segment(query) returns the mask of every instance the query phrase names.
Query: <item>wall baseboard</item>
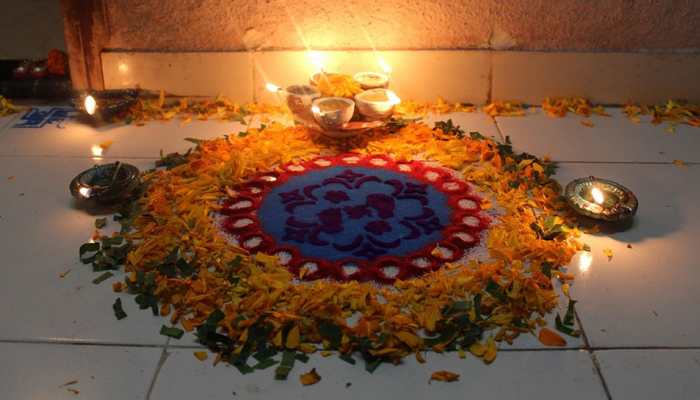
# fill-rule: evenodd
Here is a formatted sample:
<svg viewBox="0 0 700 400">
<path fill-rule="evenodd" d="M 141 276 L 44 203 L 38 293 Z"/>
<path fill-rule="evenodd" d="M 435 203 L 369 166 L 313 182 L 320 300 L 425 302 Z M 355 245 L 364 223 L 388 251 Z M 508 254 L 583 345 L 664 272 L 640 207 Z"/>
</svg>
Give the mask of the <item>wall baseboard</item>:
<svg viewBox="0 0 700 400">
<path fill-rule="evenodd" d="M 348 73 L 380 70 L 378 59 L 382 59 L 392 67 L 391 85 L 403 99 L 434 100 L 438 95 L 448 100 L 482 104 L 492 100 L 520 100 L 530 104 L 540 104 L 545 96 L 583 96 L 601 104 L 623 104 L 627 102 L 659 103 L 671 98 L 700 102 L 700 54 L 581 52 L 534 52 L 463 50 L 378 51 L 357 50 L 353 51 L 325 51 L 320 53 L 326 70 Z M 100 54 L 105 88 L 139 87 L 154 90 L 162 89 L 172 94 L 190 96 L 211 96 L 222 94 L 241 102 L 255 101 L 274 102 L 278 98 L 264 89 L 269 81 L 283 87 L 294 83 L 305 83 L 316 68 L 305 51 L 219 52 L 151 52 L 107 51 Z"/>
</svg>

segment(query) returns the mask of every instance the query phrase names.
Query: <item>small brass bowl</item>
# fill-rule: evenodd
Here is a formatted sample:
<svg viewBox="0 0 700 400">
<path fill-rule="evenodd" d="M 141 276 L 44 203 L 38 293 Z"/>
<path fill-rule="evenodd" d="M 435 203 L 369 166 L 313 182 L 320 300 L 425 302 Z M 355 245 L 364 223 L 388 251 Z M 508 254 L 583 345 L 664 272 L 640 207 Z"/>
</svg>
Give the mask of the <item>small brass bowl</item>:
<svg viewBox="0 0 700 400">
<path fill-rule="evenodd" d="M 129 198 L 140 183 L 140 173 L 137 167 L 127 164 L 118 162 L 109 164 L 97 165 L 89 169 L 82 172 L 73 179 L 69 186 L 69 190 L 72 196 L 80 201 L 93 201 L 102 204 L 109 204 L 118 202 Z"/>
<path fill-rule="evenodd" d="M 636 214 L 638 207 L 638 200 L 632 191 L 620 184 L 615 182 L 590 176 L 591 177 L 580 178 L 568 183 L 565 189 L 565 198 L 570 207 L 580 214 L 593 219 L 611 222 L 621 222 L 630 220 Z M 597 189 L 602 194 L 602 198 L 597 201 L 594 198 L 593 191 Z"/>
</svg>

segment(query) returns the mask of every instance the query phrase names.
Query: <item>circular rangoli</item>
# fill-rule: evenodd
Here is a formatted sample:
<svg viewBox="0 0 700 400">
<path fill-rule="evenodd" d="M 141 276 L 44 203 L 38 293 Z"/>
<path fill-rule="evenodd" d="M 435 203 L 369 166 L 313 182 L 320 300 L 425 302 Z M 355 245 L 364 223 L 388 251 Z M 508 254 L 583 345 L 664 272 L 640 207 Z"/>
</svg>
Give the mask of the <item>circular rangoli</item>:
<svg viewBox="0 0 700 400">
<path fill-rule="evenodd" d="M 291 272 L 306 279 L 332 278 L 338 280 L 372 280 L 388 283 L 421 275 L 437 268 L 444 263 L 458 260 L 472 247 L 478 243 L 481 231 L 487 227 L 488 219 L 480 213 L 480 198 L 473 193 L 470 185 L 446 169 L 427 165 L 419 161 L 397 162 L 388 156 L 347 154 L 334 157 L 321 157 L 302 163 L 289 163 L 274 171 L 261 173 L 238 187 L 236 193 L 224 202 L 222 228 L 233 236 L 242 247 L 251 252 L 263 252 L 276 255 Z"/>
</svg>

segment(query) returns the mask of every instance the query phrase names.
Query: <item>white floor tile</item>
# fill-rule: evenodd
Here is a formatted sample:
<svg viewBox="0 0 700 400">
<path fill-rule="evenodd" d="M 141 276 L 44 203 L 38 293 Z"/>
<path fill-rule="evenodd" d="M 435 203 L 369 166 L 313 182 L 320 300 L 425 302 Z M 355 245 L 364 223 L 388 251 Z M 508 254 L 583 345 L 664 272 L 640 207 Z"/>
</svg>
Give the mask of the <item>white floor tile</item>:
<svg viewBox="0 0 700 400">
<path fill-rule="evenodd" d="M 635 192 L 640 202 L 639 210 L 632 227 L 627 231 L 611 234 L 587 235 L 583 240 L 592 247 L 593 263 L 588 267 L 575 260 L 570 270 L 577 275 L 571 294 L 578 300 L 577 310 L 593 347 L 624 346 L 700 346 L 700 314 L 692 310 L 694 305 L 700 303 L 700 293 L 697 289 L 697 283 L 700 278 L 700 269 L 695 251 L 700 233 L 700 210 L 697 206 L 697 200 L 700 196 L 700 166 L 681 168 L 671 165 L 655 165 L 563 164 L 557 176 L 563 184 L 576 177 L 593 175 L 618 181 Z M 613 250 L 613 259 L 609 261 L 603 252 L 604 248 Z"/>
<path fill-rule="evenodd" d="M 3 400 L 49 399 L 56 400 L 70 400 L 79 399 L 102 400 L 145 399 L 147 391 L 162 353 L 162 349 L 154 348 L 134 348 L 38 344 L 0 343 L 0 356 L 4 362 L 0 370 L 0 386 Z"/>
<path fill-rule="evenodd" d="M 0 339 L 27 340 L 64 340 L 98 342 L 164 344 L 167 339 L 158 334 L 163 318 L 153 317 L 150 311 L 139 311 L 131 295 L 120 294 L 128 318 L 118 321 L 114 317 L 112 306 L 117 294 L 112 292 L 111 284 L 117 277 L 96 285 L 91 281 L 100 274 L 92 272 L 91 266 L 81 264 L 78 259 L 78 247 L 89 239 L 94 231 L 94 221 L 97 216 L 76 208 L 68 191 L 69 181 L 81 171 L 92 166 L 92 160 L 86 159 L 31 158 L 0 157 L 0 254 L 4 255 L 0 267 L 3 277 L 0 281 L 0 319 L 5 321 L 0 327 Z M 124 159 L 140 168 L 147 168 L 152 161 Z M 108 226 L 117 227 L 116 223 L 111 221 Z M 59 275 L 68 272 L 64 278 Z"/>
<path fill-rule="evenodd" d="M 581 124 L 583 117 L 572 115 L 562 118 L 552 118 L 545 115 L 538 109 L 524 117 L 497 117 L 497 122 L 503 136 L 510 136 L 516 150 L 523 151 L 539 156 L 548 156 L 557 161 L 624 162 L 671 162 L 676 159 L 688 162 L 700 162 L 700 129 L 678 124 L 674 133 L 665 132 L 667 125 L 653 125 L 647 122 L 637 124 L 632 122 L 617 108 L 608 108 L 611 117 L 594 116 L 589 119 L 595 125 L 591 129 Z"/>
<path fill-rule="evenodd" d="M 0 137 L 0 156 L 46 156 L 87 157 L 92 156 L 92 146 L 111 141 L 111 146 L 103 153 L 106 158 L 133 157 L 157 158 L 161 150 L 165 153 L 177 151 L 183 152 L 194 145 L 184 140 L 189 137 L 196 138 L 211 138 L 230 134 L 234 135 L 245 129 L 244 125 L 236 122 L 208 121 L 198 121 L 185 124 L 178 120 L 166 122 L 150 122 L 143 126 L 118 124 L 96 127 L 73 120 L 57 123 L 47 124 L 40 128 L 16 128 L 22 121 L 18 119 L 6 127 Z M 42 107 L 43 110 L 51 107 Z"/>
<path fill-rule="evenodd" d="M 382 365 L 372 374 L 367 373 L 360 359 L 353 367 L 334 356 L 324 358 L 315 354 L 307 364 L 297 362 L 287 381 L 274 381 L 274 367 L 243 376 L 235 368 L 223 365 L 212 367 L 211 358 L 203 363 L 194 358 L 191 350 L 173 350 L 160 372 L 151 396 L 151 400 L 163 400 L 177 398 L 235 399 L 367 399 L 455 399 L 468 398 L 491 399 L 518 398 L 558 398 L 565 394 L 567 399 L 604 399 L 605 395 L 588 353 L 583 351 L 502 352 L 491 366 L 487 366 L 472 356 L 462 361 L 455 354 L 445 355 L 429 354 L 426 364 L 419 364 L 411 356 L 400 366 Z M 439 370 L 448 370 L 461 375 L 459 382 L 446 383 L 438 382 L 428 383 L 431 373 Z M 315 368 L 323 380 L 313 386 L 303 387 L 299 381 L 299 374 L 307 372 Z"/>
<path fill-rule="evenodd" d="M 700 392 L 700 350 L 616 350 L 614 351 L 600 351 L 595 353 L 600 363 L 603 374 L 613 399 L 617 400 L 634 399 L 697 399 Z"/>
</svg>

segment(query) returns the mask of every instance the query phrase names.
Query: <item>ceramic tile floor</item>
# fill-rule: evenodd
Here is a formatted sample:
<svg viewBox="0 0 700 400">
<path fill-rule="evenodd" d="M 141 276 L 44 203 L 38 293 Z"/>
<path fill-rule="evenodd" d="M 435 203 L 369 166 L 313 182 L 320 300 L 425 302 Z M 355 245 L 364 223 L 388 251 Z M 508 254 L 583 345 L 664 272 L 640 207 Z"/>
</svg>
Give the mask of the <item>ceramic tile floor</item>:
<svg viewBox="0 0 700 400">
<path fill-rule="evenodd" d="M 641 203 L 635 223 L 628 232 L 584 237 L 594 251 L 591 265 L 576 258 L 569 269 L 578 276 L 571 293 L 578 299 L 578 316 L 586 337 L 561 349 L 544 349 L 534 337 L 523 337 L 500 352 L 495 363 L 488 367 L 475 360 L 431 354 L 426 366 L 409 359 L 401 366 L 383 366 L 373 375 L 335 359 L 315 356 L 297 368 L 288 382 L 273 381 L 270 370 L 242 377 L 234 368 L 197 361 L 191 353 L 197 348 L 191 336 L 172 342 L 157 334 L 162 320 L 138 309 L 128 296 L 123 296 L 128 319 L 116 322 L 110 308 L 115 297 L 106 281 L 98 286 L 90 282 L 95 275 L 77 261 L 77 247 L 91 235 L 93 219 L 100 214 L 76 208 L 67 191 L 68 182 L 75 174 L 97 162 L 118 158 L 146 169 L 162 149 L 167 152 L 187 149 L 186 137 L 206 138 L 242 130 L 241 124 L 212 122 L 181 125 L 177 122 L 95 129 L 71 121 L 38 129 L 16 128 L 21 116 L 0 119 L 0 254 L 4 256 L 0 286 L 0 382 L 1 399 L 206 399 L 349 398 L 380 399 L 528 398 L 615 399 L 699 398 L 700 385 L 700 316 L 695 308 L 700 301 L 700 264 L 692 250 L 700 233 L 700 157 L 700 130 L 680 127 L 671 135 L 661 126 L 631 123 L 616 109 L 609 118 L 593 118 L 594 128 L 582 126 L 577 116 L 551 120 L 538 111 L 525 118 L 497 118 L 495 122 L 482 114 L 450 114 L 465 130 L 476 130 L 493 137 L 510 136 L 516 148 L 562 161 L 557 177 L 563 183 L 580 176 L 595 175 L 616 180 L 636 191 Z M 426 383 L 431 371 L 448 369 L 462 374 L 459 383 Z M 312 387 L 301 388 L 295 374 L 307 371 L 315 366 L 324 380 Z M 90 146 L 108 140 L 114 141 L 102 160 L 91 159 Z M 684 169 L 670 163 L 677 158 L 690 163 Z M 603 254 L 605 247 L 613 250 L 612 261 Z"/>
</svg>

